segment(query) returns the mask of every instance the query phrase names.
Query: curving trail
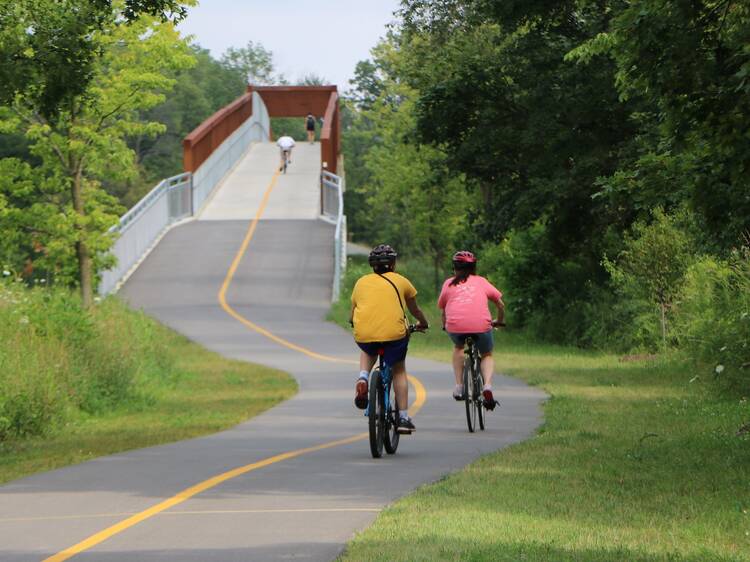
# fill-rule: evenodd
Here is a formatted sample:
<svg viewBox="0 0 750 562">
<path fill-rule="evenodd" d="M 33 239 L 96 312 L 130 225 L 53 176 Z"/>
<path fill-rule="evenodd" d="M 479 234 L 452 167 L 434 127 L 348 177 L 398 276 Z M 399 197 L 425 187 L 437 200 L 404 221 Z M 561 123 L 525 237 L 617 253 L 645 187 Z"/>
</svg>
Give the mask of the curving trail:
<svg viewBox="0 0 750 562">
<path fill-rule="evenodd" d="M 333 560 L 356 531 L 365 528 L 385 505 L 423 483 L 430 482 L 486 453 L 529 437 L 540 422 L 542 393 L 508 377 L 497 377 L 495 389 L 503 407 L 488 416 L 487 432 L 468 435 L 462 406 L 451 399 L 452 377 L 446 365 L 411 358 L 407 363 L 414 378 L 409 398 L 418 398 L 417 434 L 403 438 L 397 454 L 373 461 L 365 438 L 366 420 L 352 402 L 357 350 L 348 333 L 324 319 L 330 302 L 333 227 L 317 219 L 317 146 L 299 145 L 287 176 L 274 175 L 276 152 L 272 145 L 255 145 L 198 219 L 171 230 L 123 288 L 122 295 L 131 303 L 203 345 L 229 357 L 261 363 L 290 372 L 300 384 L 296 397 L 235 428 L 207 437 L 115 455 L 17 481 L 0 488 L 0 560 L 193 560 L 198 561 Z"/>
</svg>

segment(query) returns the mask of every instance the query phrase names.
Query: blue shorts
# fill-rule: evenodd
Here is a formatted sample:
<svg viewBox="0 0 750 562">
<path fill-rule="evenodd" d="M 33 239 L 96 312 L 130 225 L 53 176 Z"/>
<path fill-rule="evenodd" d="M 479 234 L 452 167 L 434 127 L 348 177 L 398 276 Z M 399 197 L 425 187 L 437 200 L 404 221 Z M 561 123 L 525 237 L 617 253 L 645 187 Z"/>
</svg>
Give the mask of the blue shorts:
<svg viewBox="0 0 750 562">
<path fill-rule="evenodd" d="M 466 334 L 459 334 L 447 332 L 451 340 L 452 340 L 456 347 L 464 347 L 467 336 L 472 336 L 476 346 L 481 356 L 482 355 L 489 353 L 493 350 L 494 345 L 492 329 L 484 333 Z"/>
<path fill-rule="evenodd" d="M 371 356 L 379 356 L 382 349 L 384 363 L 390 367 L 397 363 L 405 360 L 407 353 L 409 337 L 405 337 L 401 339 L 387 342 L 356 342 L 362 351 Z"/>
</svg>

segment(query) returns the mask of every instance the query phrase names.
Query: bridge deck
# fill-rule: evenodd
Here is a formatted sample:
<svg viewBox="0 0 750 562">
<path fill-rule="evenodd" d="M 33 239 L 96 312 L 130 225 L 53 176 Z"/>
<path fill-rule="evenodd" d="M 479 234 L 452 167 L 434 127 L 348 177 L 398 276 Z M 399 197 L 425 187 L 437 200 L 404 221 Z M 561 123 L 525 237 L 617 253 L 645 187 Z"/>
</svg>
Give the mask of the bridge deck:
<svg viewBox="0 0 750 562">
<path fill-rule="evenodd" d="M 276 171 L 272 163 L 279 160 L 279 150 L 274 143 L 259 143 L 254 145 L 222 183 L 215 194 L 204 207 L 199 216 L 199 220 L 247 220 L 252 219 L 261 202 L 265 191 Z M 293 150 L 292 159 L 286 174 L 280 175 L 263 214 L 263 219 L 315 219 L 319 216 L 320 206 L 319 177 L 320 155 L 320 145 L 299 142 Z"/>
</svg>

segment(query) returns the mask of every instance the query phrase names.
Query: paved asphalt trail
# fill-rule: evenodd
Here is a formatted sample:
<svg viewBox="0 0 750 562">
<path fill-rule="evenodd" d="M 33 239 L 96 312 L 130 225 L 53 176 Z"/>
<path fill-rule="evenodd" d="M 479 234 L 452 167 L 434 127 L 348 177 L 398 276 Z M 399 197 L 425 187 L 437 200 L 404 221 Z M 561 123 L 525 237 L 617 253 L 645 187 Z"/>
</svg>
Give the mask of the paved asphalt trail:
<svg viewBox="0 0 750 562">
<path fill-rule="evenodd" d="M 43 560 L 214 476 L 281 454 L 349 438 L 366 432 L 366 420 L 352 404 L 356 364 L 317 360 L 272 341 L 231 317 L 219 306 L 218 293 L 262 198 L 231 206 L 225 198 L 214 198 L 234 214 L 245 204 L 247 220 L 224 220 L 211 201 L 201 219 L 171 230 L 121 291 L 129 302 L 210 349 L 231 357 L 268 365 L 290 372 L 300 384 L 296 397 L 239 426 L 212 436 L 119 454 L 27 478 L 0 487 L 0 561 Z M 418 433 L 402 438 L 397 455 L 372 460 L 365 438 L 306 452 L 235 476 L 141 520 L 78 554 L 72 559 L 104 561 L 177 560 L 204 561 L 333 560 L 356 531 L 367 528 L 382 507 L 420 485 L 459 468 L 481 455 L 529 437 L 541 420 L 539 405 L 543 394 L 511 378 L 497 377 L 495 388 L 503 407 L 488 416 L 486 432 L 467 434 L 463 406 L 451 400 L 452 378 L 447 365 L 409 358 L 408 369 L 426 388 L 426 401 L 415 417 Z M 312 198 L 293 194 L 293 190 L 315 190 L 317 145 L 297 147 L 289 174 L 280 177 L 267 203 L 271 220 L 260 220 L 227 291 L 226 301 L 238 314 L 278 336 L 315 352 L 353 361 L 358 352 L 348 332 L 324 320 L 330 302 L 333 227 L 322 221 L 303 217 Z M 275 149 L 259 144 L 247 154 L 258 166 L 273 167 Z M 264 191 L 272 173 L 246 180 L 246 190 Z"/>
</svg>

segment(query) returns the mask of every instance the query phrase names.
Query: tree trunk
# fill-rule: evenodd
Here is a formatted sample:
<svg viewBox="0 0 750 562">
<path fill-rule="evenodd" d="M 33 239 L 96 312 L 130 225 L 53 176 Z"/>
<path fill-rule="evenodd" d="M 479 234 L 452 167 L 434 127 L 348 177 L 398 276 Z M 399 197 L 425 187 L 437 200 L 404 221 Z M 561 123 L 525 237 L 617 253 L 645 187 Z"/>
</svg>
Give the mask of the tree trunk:
<svg viewBox="0 0 750 562">
<path fill-rule="evenodd" d="M 660 303 L 661 315 L 661 322 L 663 342 L 663 352 L 666 353 L 667 349 L 667 337 L 666 314 L 666 303 Z"/>
<path fill-rule="evenodd" d="M 77 238 L 75 245 L 79 269 L 79 281 L 83 308 L 89 308 L 93 302 L 93 285 L 92 264 L 91 259 L 87 245 L 85 241 L 85 234 L 84 227 L 80 224 L 76 224 Z M 72 179 L 72 198 L 74 210 L 81 218 L 85 217 L 85 211 L 82 190 L 82 171 L 80 166 L 76 166 L 72 169 L 76 169 Z"/>
</svg>

